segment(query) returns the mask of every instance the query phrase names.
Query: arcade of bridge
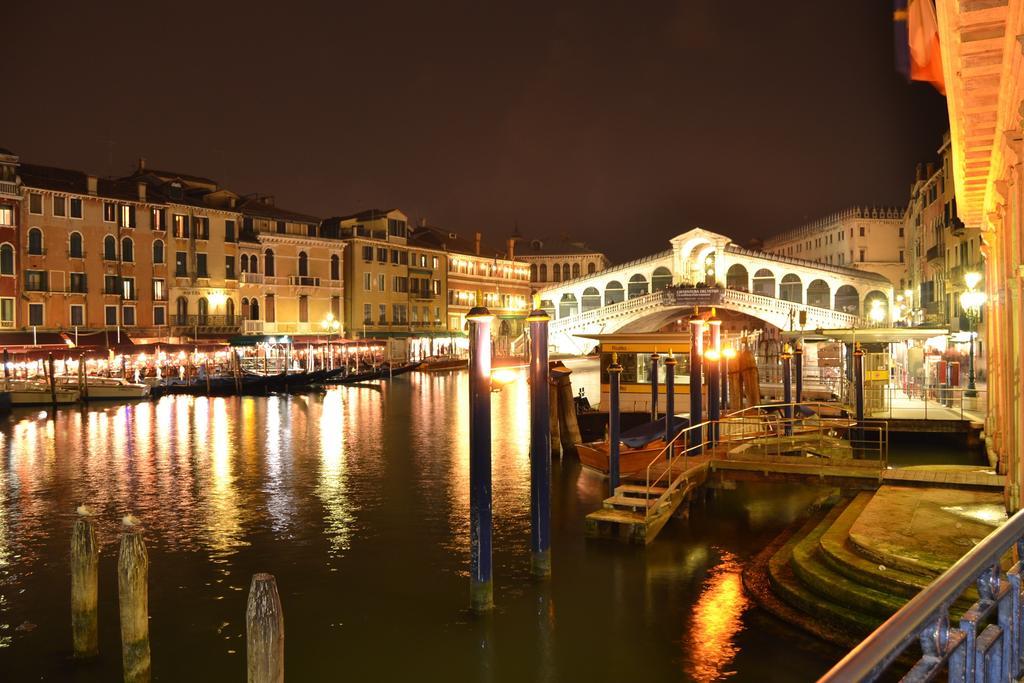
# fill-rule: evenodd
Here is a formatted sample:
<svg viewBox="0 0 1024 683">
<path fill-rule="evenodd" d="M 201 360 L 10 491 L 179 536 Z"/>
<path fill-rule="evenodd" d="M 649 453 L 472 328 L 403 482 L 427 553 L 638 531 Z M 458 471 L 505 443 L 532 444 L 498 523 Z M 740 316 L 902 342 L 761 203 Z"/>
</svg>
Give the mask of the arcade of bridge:
<svg viewBox="0 0 1024 683">
<path fill-rule="evenodd" d="M 884 276 L 865 271 L 748 250 L 732 243 L 728 237 L 701 229 L 693 229 L 672 239 L 669 250 L 609 268 L 596 274 L 566 281 L 540 290 L 537 295 L 541 305 L 553 318 L 560 319 L 645 295 L 674 284 L 705 284 L 777 298 L 797 304 L 838 311 L 860 316 L 867 312 L 877 298 L 886 311 L 893 310 L 893 286 Z"/>
</svg>

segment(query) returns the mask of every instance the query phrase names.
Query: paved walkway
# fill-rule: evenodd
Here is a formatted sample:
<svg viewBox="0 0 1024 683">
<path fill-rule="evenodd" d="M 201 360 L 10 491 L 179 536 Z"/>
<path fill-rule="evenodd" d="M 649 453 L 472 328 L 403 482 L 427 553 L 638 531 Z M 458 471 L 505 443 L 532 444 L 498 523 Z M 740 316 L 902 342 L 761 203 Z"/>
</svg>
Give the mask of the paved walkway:
<svg viewBox="0 0 1024 683">
<path fill-rule="evenodd" d="M 918 396 L 909 396 L 902 389 L 891 387 L 887 394 L 887 404 L 884 410 L 867 412 L 866 418 L 885 418 L 931 420 L 968 420 L 984 423 L 987 409 L 987 393 L 982 389 L 976 399 L 962 398 L 958 395 L 953 399 L 952 408 L 946 406 L 930 397 L 926 400 Z"/>
</svg>

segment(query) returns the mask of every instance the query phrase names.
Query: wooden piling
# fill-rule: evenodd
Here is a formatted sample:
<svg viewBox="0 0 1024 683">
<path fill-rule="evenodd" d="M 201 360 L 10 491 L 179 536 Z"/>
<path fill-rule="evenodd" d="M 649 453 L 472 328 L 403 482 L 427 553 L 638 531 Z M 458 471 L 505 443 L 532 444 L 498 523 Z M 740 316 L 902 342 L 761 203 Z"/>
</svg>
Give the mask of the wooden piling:
<svg viewBox="0 0 1024 683">
<path fill-rule="evenodd" d="M 562 452 L 574 452 L 576 444 L 581 443 L 582 439 L 579 429 L 570 376 L 572 371 L 560 365 L 551 373 L 557 389 L 558 397 L 559 434 L 561 440 Z"/>
<path fill-rule="evenodd" d="M 550 440 L 552 455 L 561 455 L 562 451 L 560 436 L 559 401 L 559 393 L 552 377 L 549 387 L 550 436 Z"/>
<path fill-rule="evenodd" d="M 252 577 L 246 612 L 247 658 L 247 683 L 284 683 L 284 631 L 283 612 L 274 576 L 268 573 L 257 573 Z"/>
<path fill-rule="evenodd" d="M 48 371 L 49 385 L 52 405 L 55 407 L 57 404 L 55 380 L 55 361 L 52 353 L 48 353 Z"/>
<path fill-rule="evenodd" d="M 126 530 L 122 536 L 118 561 L 118 587 L 124 682 L 129 683 L 149 683 L 151 676 L 151 663 L 148 624 L 148 556 L 141 532 L 126 521 Z"/>
<path fill-rule="evenodd" d="M 98 549 L 92 521 L 80 511 L 81 516 L 75 521 L 72 535 L 70 556 L 71 574 L 71 612 L 73 651 L 75 659 L 87 659 L 98 655 Z"/>
</svg>

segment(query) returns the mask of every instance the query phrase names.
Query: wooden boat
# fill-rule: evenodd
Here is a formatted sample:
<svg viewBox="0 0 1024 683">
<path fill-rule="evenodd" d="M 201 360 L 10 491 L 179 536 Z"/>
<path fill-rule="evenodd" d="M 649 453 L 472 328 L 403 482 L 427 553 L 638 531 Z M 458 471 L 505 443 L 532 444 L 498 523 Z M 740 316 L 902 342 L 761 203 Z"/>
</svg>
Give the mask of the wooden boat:
<svg viewBox="0 0 1024 683">
<path fill-rule="evenodd" d="M 55 403 L 59 405 L 65 405 L 77 403 L 80 399 L 80 394 L 77 388 L 70 388 L 56 387 L 52 394 L 48 382 L 29 380 L 6 380 L 4 384 L 4 390 L 10 394 L 10 402 L 13 407 L 47 405 Z"/>
<path fill-rule="evenodd" d="M 421 371 L 431 372 L 449 370 L 456 370 L 468 367 L 468 359 L 464 358 L 442 357 L 429 357 L 423 361 L 418 367 Z"/>
<path fill-rule="evenodd" d="M 79 377 L 71 375 L 56 376 L 55 380 L 58 388 L 79 390 L 84 400 L 133 400 L 147 398 L 150 392 L 150 386 L 142 383 L 133 383 L 123 378 L 111 377 L 89 376 L 84 377 L 85 391 L 81 391 L 82 383 Z"/>
<path fill-rule="evenodd" d="M 666 442 L 664 437 L 665 423 L 664 418 L 645 423 L 620 434 L 619 472 L 622 477 L 643 474 L 648 466 L 661 454 L 667 459 Z M 604 441 L 577 444 L 576 449 L 581 465 L 606 475 L 609 470 L 609 461 L 610 441 Z M 672 426 L 672 434 L 676 435 L 689 424 L 688 418 L 674 416 Z M 681 439 L 677 439 L 673 445 L 674 454 L 680 453 L 684 446 Z"/>
</svg>

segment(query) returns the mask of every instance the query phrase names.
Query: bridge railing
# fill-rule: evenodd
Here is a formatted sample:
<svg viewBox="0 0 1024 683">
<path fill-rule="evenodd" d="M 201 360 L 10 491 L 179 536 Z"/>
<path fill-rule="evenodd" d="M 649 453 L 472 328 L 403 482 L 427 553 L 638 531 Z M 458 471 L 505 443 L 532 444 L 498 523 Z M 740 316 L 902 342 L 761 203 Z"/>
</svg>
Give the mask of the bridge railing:
<svg viewBox="0 0 1024 683">
<path fill-rule="evenodd" d="M 722 302 L 743 305 L 770 313 L 788 315 L 792 311 L 808 310 L 830 322 L 836 328 L 855 327 L 860 321 L 858 316 L 838 311 L 832 309 L 794 302 L 779 298 L 726 288 L 724 292 Z"/>
<path fill-rule="evenodd" d="M 1024 673 L 1024 605 L 1022 601 L 1022 575 L 1024 564 L 1018 559 L 1024 556 L 1024 511 L 1019 511 L 969 551 L 962 558 L 909 601 L 822 677 L 818 683 L 837 683 L 878 680 L 917 641 L 920 647 L 920 656 L 902 681 L 927 681 L 937 679 L 945 669 L 948 681 L 988 682 L 1018 680 Z M 950 625 L 950 607 L 972 584 L 976 585 L 979 598 L 963 615 L 956 627 Z M 1004 558 L 1015 547 L 1018 560 L 1004 574 L 1001 569 Z"/>
<path fill-rule="evenodd" d="M 816 269 L 875 283 L 879 286 L 892 285 L 887 278 L 878 274 L 853 268 L 830 264 L 778 254 L 770 254 L 766 252 L 755 251 L 731 243 L 725 247 L 725 252 L 743 255 L 757 259 L 785 263 L 810 269 Z"/>
<path fill-rule="evenodd" d="M 663 301 L 663 292 L 659 291 L 637 297 L 569 316 L 552 320 L 549 327 L 552 332 L 562 332 L 567 328 L 576 328 L 598 320 L 604 317 L 616 315 L 650 307 L 659 304 Z"/>
<path fill-rule="evenodd" d="M 601 277 L 611 276 L 624 270 L 627 270 L 639 265 L 666 258 L 671 258 L 673 253 L 671 249 L 665 251 L 631 260 L 623 263 L 614 265 L 604 270 L 570 279 L 553 282 L 548 286 L 538 290 L 537 294 L 540 295 L 549 290 L 559 289 L 568 285 L 577 284 L 586 280 Z"/>
</svg>

